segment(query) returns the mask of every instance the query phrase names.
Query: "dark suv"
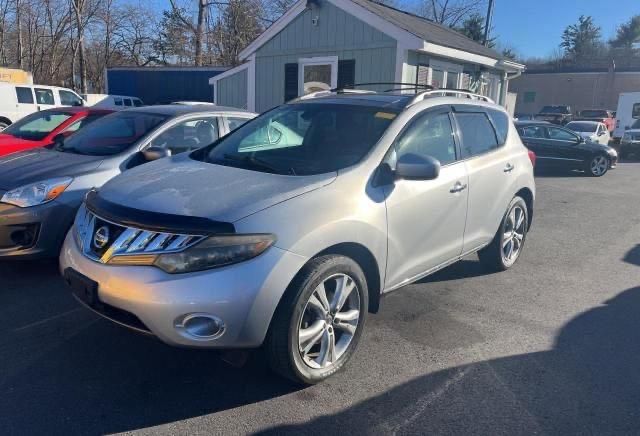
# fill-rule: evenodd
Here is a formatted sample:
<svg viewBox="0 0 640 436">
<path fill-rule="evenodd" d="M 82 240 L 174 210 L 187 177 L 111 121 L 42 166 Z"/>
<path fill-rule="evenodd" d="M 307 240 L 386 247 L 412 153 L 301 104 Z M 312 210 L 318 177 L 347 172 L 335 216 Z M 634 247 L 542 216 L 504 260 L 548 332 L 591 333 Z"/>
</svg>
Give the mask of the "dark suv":
<svg viewBox="0 0 640 436">
<path fill-rule="evenodd" d="M 570 106 L 562 105 L 552 105 L 550 106 L 544 106 L 539 113 L 535 116 L 536 120 L 545 121 L 555 124 L 560 125 L 565 125 L 573 120 L 572 110 Z"/>
</svg>

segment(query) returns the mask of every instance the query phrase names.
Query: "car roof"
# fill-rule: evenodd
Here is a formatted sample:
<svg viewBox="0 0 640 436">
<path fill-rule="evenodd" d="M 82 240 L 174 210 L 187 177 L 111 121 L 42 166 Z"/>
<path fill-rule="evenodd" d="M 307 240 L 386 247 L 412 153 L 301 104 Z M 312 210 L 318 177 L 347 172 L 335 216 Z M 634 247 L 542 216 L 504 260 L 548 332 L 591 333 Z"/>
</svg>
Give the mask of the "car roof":
<svg viewBox="0 0 640 436">
<path fill-rule="evenodd" d="M 581 123 L 588 124 L 592 124 L 597 125 L 604 124 L 601 122 L 590 120 L 576 120 L 568 123 L 567 124 Z"/>
<path fill-rule="evenodd" d="M 74 114 L 82 113 L 93 114 L 108 114 L 114 112 L 114 110 L 109 109 L 95 108 L 83 106 L 60 106 L 62 107 L 57 107 L 40 111 L 43 112 L 52 112 Z"/>
<path fill-rule="evenodd" d="M 320 103 L 327 104 L 345 104 L 402 110 L 406 107 L 415 95 L 411 94 L 375 93 L 347 93 L 343 94 L 334 94 L 326 96 L 312 98 L 305 100 L 294 100 L 288 104 L 316 104 Z"/>
<path fill-rule="evenodd" d="M 147 106 L 124 109 L 123 112 L 129 111 L 172 116 L 177 116 L 195 113 L 224 113 L 228 112 L 252 114 L 252 112 L 245 110 L 231 107 L 212 105 L 157 105 L 155 106 Z"/>
<path fill-rule="evenodd" d="M 515 121 L 515 125 L 518 126 L 527 126 L 536 125 L 545 126 L 549 126 L 553 125 L 553 124 L 546 121 L 532 120 L 518 120 L 520 121 Z M 562 127 L 560 126 L 555 126 L 558 127 Z"/>
</svg>

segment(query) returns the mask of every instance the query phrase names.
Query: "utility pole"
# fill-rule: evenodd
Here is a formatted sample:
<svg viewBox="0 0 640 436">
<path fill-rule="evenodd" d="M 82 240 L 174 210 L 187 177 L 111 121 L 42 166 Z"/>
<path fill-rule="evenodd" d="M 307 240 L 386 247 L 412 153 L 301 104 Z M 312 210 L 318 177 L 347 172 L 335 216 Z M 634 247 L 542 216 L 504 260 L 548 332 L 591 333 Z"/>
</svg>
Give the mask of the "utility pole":
<svg viewBox="0 0 640 436">
<path fill-rule="evenodd" d="M 489 42 L 489 37 L 492 20 L 493 10 L 494 4 L 494 0 L 489 0 L 488 3 L 488 9 L 486 17 L 484 33 L 483 43 L 486 47 L 487 46 Z"/>
</svg>

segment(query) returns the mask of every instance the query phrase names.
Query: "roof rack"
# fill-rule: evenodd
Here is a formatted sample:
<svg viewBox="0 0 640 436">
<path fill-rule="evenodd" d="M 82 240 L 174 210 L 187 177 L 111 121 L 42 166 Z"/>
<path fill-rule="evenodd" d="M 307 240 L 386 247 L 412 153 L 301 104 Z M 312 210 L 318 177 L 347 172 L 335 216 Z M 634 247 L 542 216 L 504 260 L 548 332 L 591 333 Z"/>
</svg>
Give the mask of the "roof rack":
<svg viewBox="0 0 640 436">
<path fill-rule="evenodd" d="M 289 102 L 294 102 L 332 95 L 343 94 L 374 94 L 376 91 L 365 90 L 361 90 L 338 88 L 333 89 L 316 91 L 296 98 Z"/>
<path fill-rule="evenodd" d="M 415 104 L 429 97 L 438 96 L 450 96 L 466 98 L 476 100 L 484 101 L 490 103 L 495 103 L 492 99 L 483 95 L 475 93 L 469 90 L 464 89 L 452 88 L 440 88 L 438 89 L 434 89 L 422 92 L 416 95 L 407 106 L 407 107 Z"/>
</svg>

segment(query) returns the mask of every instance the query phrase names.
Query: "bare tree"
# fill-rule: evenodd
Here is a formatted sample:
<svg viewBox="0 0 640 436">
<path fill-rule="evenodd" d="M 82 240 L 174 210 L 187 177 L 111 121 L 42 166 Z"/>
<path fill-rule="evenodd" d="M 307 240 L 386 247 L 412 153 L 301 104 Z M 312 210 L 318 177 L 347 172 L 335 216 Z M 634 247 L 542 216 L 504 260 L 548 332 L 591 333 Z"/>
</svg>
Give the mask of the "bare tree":
<svg viewBox="0 0 640 436">
<path fill-rule="evenodd" d="M 421 7 L 420 14 L 438 23 L 452 27 L 456 27 L 460 25 L 462 21 L 474 14 L 480 14 L 484 15 L 486 11 L 487 0 L 423 0 Z"/>
</svg>

